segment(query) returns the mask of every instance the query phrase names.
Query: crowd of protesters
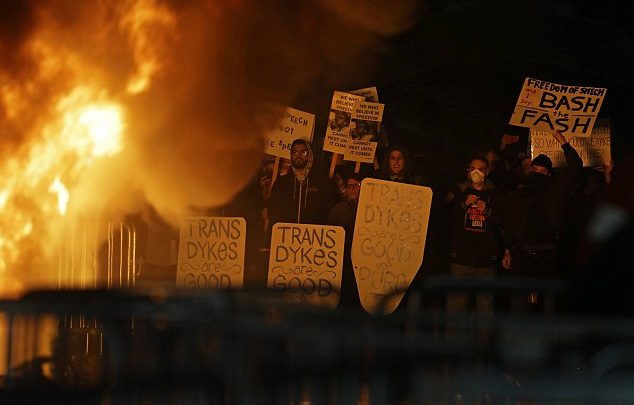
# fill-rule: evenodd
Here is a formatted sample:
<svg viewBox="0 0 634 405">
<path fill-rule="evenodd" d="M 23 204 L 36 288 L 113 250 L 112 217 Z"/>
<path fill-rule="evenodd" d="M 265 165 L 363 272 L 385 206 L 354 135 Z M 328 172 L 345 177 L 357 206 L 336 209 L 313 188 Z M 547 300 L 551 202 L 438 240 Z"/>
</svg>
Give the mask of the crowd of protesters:
<svg viewBox="0 0 634 405">
<path fill-rule="evenodd" d="M 447 188 L 427 184 L 412 162 L 406 148 L 394 146 L 378 151 L 380 165 L 363 165 L 355 171 L 355 162 L 338 161 L 332 179 L 326 174 L 332 154 L 323 154 L 318 165 L 310 143 L 299 139 L 292 143 L 287 159 L 280 159 L 277 178 L 273 178 L 275 157 L 266 157 L 259 175 L 231 205 L 235 209 L 228 211 L 251 220 L 247 243 L 247 267 L 251 266 L 251 272 L 266 272 L 268 261 L 266 254 L 269 244 L 272 225 L 278 222 L 289 222 L 343 226 L 346 232 L 342 289 L 340 305 L 358 305 L 358 295 L 350 255 L 358 199 L 362 179 L 367 177 L 432 187 L 434 194 L 424 262 L 411 288 L 417 288 L 427 275 L 444 274 L 456 279 L 483 280 L 507 276 L 521 277 L 525 280 L 575 279 L 578 283 L 585 279 L 580 272 L 588 267 L 590 260 L 581 258 L 580 245 L 596 243 L 584 237 L 589 220 L 603 201 L 611 182 L 612 164 L 596 169 L 584 168 L 579 155 L 562 134 L 557 132 L 552 135 L 560 145 L 567 163 L 566 167 L 554 168 L 551 160 L 543 154 L 532 158 L 517 146 L 517 136 L 502 135 L 500 148 L 480 151 L 466 161 L 463 181 Z M 464 311 L 468 309 L 491 313 L 495 305 L 517 311 L 543 310 L 550 311 L 562 303 L 542 291 L 517 288 L 516 292 L 496 301 L 490 290 L 476 291 L 466 289 L 447 293 L 442 303 L 449 311 Z M 265 280 L 266 274 L 255 279 Z M 245 276 L 245 287 L 250 283 Z"/>
</svg>

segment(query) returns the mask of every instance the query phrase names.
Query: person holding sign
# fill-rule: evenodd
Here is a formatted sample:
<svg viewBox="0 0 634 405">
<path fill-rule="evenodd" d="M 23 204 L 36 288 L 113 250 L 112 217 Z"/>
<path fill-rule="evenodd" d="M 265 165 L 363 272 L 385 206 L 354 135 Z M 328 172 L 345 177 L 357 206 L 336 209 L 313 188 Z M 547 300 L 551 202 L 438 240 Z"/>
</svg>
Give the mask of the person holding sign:
<svg viewBox="0 0 634 405">
<path fill-rule="evenodd" d="M 568 166 L 555 176 L 550 158 L 540 154 L 531 161 L 531 172 L 525 183 L 511 198 L 505 245 L 511 247 L 513 253 L 512 274 L 533 277 L 559 278 L 563 275 L 557 268 L 557 256 L 558 242 L 562 236 L 567 204 L 572 196 L 575 183 L 582 174 L 583 164 L 581 158 L 559 131 L 552 133 L 553 138 L 560 144 Z M 536 303 L 541 300 L 534 293 L 529 298 L 516 296 L 511 298 L 511 308 L 517 310 L 525 309 L 528 303 Z M 548 302 L 544 302 L 545 310 L 552 310 L 553 303 L 549 298 Z M 505 257 L 504 266 L 510 265 L 510 258 Z"/>
<path fill-rule="evenodd" d="M 292 223 L 325 224 L 329 212 L 337 199 L 337 191 L 333 183 L 325 176 L 313 170 L 313 155 L 309 143 L 302 139 L 296 139 L 292 144 L 290 149 L 291 169 L 287 174 L 279 177 L 272 187 L 268 209 L 271 226 L 279 222 Z"/>
<path fill-rule="evenodd" d="M 474 156 L 469 162 L 467 169 L 468 180 L 458 185 L 449 196 L 453 196 L 453 207 L 452 212 L 453 228 L 450 252 L 451 261 L 450 268 L 451 276 L 456 279 L 473 278 L 492 278 L 495 274 L 498 257 L 499 247 L 502 242 L 500 206 L 495 187 L 487 178 L 489 171 L 489 162 L 484 156 Z M 447 297 L 446 307 L 448 311 L 465 311 L 469 302 L 469 294 L 465 292 L 450 292 Z M 493 313 L 493 294 L 478 292 L 476 296 L 476 306 L 479 313 Z M 510 259 L 510 252 L 507 248 L 504 253 L 505 258 Z M 507 259 L 505 263 L 507 267 L 510 263 Z"/>
</svg>

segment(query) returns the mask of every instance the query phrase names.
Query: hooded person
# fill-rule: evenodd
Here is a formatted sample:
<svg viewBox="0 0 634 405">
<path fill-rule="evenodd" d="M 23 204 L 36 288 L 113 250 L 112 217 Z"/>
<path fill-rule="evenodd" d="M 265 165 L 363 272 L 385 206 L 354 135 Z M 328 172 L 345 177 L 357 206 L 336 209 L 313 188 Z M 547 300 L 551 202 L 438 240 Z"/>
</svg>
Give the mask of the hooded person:
<svg viewBox="0 0 634 405">
<path fill-rule="evenodd" d="M 325 224 L 331 208 L 338 199 L 338 192 L 333 182 L 324 175 L 313 169 L 313 154 L 309 143 L 301 139 L 297 139 L 292 143 L 290 151 L 291 170 L 285 175 L 279 177 L 273 185 L 269 202 L 269 217 L 271 226 L 278 222 L 316 224 Z"/>
<path fill-rule="evenodd" d="M 514 275 L 531 277 L 562 278 L 563 274 L 558 265 L 559 244 L 564 236 L 565 217 L 568 213 L 567 208 L 570 202 L 576 198 L 574 185 L 582 174 L 583 164 L 579 155 L 560 132 L 555 132 L 551 135 L 560 144 L 568 166 L 555 175 L 552 162 L 546 155 L 539 155 L 532 160 L 530 166 L 531 171 L 524 184 L 511 198 L 508 214 L 505 236 L 506 241 L 505 245 L 513 250 L 511 271 Z M 517 300 L 517 305 L 511 303 L 512 309 L 523 310 L 521 302 L 527 300 Z M 549 299 L 544 308 L 547 312 L 552 310 L 553 301 Z M 539 301 L 531 294 L 530 303 Z"/>
</svg>

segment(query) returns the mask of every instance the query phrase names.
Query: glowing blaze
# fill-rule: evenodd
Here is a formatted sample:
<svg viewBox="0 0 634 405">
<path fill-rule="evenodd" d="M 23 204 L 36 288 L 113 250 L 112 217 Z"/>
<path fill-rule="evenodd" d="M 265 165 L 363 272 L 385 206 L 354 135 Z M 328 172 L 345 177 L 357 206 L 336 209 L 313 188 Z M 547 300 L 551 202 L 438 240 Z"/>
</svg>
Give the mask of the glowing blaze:
<svg viewBox="0 0 634 405">
<path fill-rule="evenodd" d="M 56 194 L 58 199 L 58 210 L 61 215 L 65 215 L 69 198 L 69 193 L 67 189 L 61 181 L 58 175 L 54 181 L 49 188 L 49 192 Z"/>
<path fill-rule="evenodd" d="M 56 252 L 64 242 L 65 229 L 84 209 L 86 189 L 104 187 L 90 174 L 93 167 L 106 172 L 115 159 L 108 160 L 124 151 L 130 140 L 126 137 L 128 102 L 137 102 L 131 97 L 148 89 L 170 61 L 169 54 L 178 35 L 176 14 L 163 2 L 156 0 L 122 0 L 91 5 L 71 2 L 64 3 L 77 14 L 62 12 L 55 3 L 35 2 L 34 27 L 20 47 L 22 65 L 0 65 L 0 179 L 0 297 L 19 294 L 15 290 L 55 278 Z M 93 198 L 101 198 L 96 191 Z"/>
<path fill-rule="evenodd" d="M 79 112 L 78 124 L 85 128 L 86 132 L 92 143 L 92 155 L 96 157 L 115 154 L 121 150 L 121 137 L 122 125 L 120 109 L 116 106 L 112 105 L 105 106 L 90 106 Z"/>
<path fill-rule="evenodd" d="M 127 91 L 132 94 L 141 93 L 149 87 L 152 77 L 158 73 L 162 67 L 159 55 L 161 54 L 160 46 L 166 42 L 155 36 L 175 36 L 176 18 L 165 6 L 158 5 L 154 0 L 139 0 L 132 5 L 130 10 L 121 20 L 120 24 L 123 29 L 128 31 L 131 40 L 134 45 L 134 57 L 138 68 L 128 81 Z M 161 26 L 161 30 L 156 31 L 155 26 Z"/>
</svg>

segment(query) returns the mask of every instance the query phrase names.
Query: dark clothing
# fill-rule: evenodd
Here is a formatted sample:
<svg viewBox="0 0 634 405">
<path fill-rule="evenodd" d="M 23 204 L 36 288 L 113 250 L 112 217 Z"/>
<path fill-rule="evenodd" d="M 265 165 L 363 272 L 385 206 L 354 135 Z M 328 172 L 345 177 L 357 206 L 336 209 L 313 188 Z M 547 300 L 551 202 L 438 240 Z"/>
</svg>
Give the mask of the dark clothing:
<svg viewBox="0 0 634 405">
<path fill-rule="evenodd" d="M 558 242 L 561 238 L 567 213 L 566 208 L 568 201 L 574 198 L 575 182 L 582 172 L 582 160 L 574 149 L 566 142 L 562 147 L 568 166 L 555 176 L 548 176 L 532 172 L 525 184 L 512 197 L 508 212 L 508 232 L 506 232 L 506 244 L 515 250 L 512 267 L 515 273 L 527 276 L 558 276 L 552 273 L 557 269 L 556 263 L 551 263 L 556 257 L 556 250 Z M 536 261 L 534 257 L 539 252 L 540 259 Z"/>
<path fill-rule="evenodd" d="M 462 184 L 454 190 L 455 197 L 453 201 L 452 217 L 453 229 L 450 255 L 452 262 L 466 266 L 485 267 L 490 267 L 495 265 L 501 245 L 501 226 L 498 203 L 495 188 L 485 188 L 479 191 L 468 184 Z M 467 206 L 465 201 L 469 195 L 474 195 L 486 204 L 484 211 L 478 209 L 475 204 Z"/>
<path fill-rule="evenodd" d="M 335 205 L 328 216 L 327 225 L 343 226 L 345 233 L 345 242 L 342 281 L 340 300 L 340 306 L 360 306 L 359 296 L 353 268 L 351 260 L 351 248 L 354 231 L 358 201 L 352 200 L 344 200 Z"/>
<path fill-rule="evenodd" d="M 280 222 L 314 224 L 325 224 L 330 210 L 336 201 L 338 193 L 334 185 L 327 177 L 312 171 L 305 181 L 298 181 L 292 171 L 287 174 L 279 177 L 273 185 L 269 202 L 269 209 L 270 225 Z"/>
</svg>

